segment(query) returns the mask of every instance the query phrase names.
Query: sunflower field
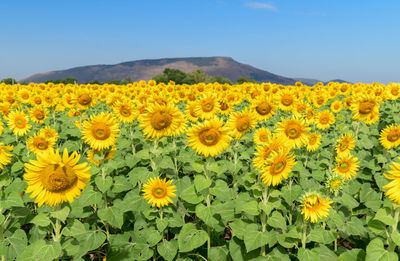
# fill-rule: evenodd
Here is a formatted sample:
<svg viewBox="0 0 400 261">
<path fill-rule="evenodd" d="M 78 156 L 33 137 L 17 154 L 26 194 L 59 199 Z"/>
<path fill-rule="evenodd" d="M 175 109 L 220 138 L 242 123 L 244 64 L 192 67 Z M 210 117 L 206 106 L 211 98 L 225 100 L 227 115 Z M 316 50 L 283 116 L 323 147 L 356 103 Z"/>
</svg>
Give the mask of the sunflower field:
<svg viewBox="0 0 400 261">
<path fill-rule="evenodd" d="M 299 82 L 294 87 L 265 83 L 179 85 L 140 81 L 129 85 L 59 84 L 0 85 L 0 256 L 2 260 L 304 260 L 398 260 L 400 255 L 400 232 L 398 228 L 400 208 L 400 84 L 366 84 L 332 83 L 307 86 Z"/>
</svg>

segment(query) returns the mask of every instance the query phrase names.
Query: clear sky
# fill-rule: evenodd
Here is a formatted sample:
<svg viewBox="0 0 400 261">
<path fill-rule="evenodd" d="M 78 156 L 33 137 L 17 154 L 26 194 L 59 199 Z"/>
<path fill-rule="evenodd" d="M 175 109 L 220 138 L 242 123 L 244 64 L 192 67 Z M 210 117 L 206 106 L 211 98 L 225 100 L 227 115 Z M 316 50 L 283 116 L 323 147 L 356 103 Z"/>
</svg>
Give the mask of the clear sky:
<svg viewBox="0 0 400 261">
<path fill-rule="evenodd" d="M 35 1 L 1 0 L 0 5 L 0 78 L 13 77 L 19 80 L 35 73 L 66 69 L 82 65 L 109 64 L 151 58 L 213 56 L 229 56 L 238 61 L 284 76 L 314 78 L 325 81 L 338 78 L 354 82 L 400 82 L 400 1 L 372 0 L 248 0 L 108 0 L 39 0 Z"/>
</svg>

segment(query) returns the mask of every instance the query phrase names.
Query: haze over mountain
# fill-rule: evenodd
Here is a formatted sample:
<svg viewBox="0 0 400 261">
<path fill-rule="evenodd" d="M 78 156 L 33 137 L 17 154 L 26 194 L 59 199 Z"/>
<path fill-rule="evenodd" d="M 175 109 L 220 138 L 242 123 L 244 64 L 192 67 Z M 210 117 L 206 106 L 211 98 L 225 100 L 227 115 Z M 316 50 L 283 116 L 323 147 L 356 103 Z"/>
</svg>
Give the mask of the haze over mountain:
<svg viewBox="0 0 400 261">
<path fill-rule="evenodd" d="M 85 83 L 90 81 L 97 80 L 101 82 L 105 82 L 111 80 L 119 80 L 129 78 L 133 81 L 138 81 L 143 80 L 147 81 L 156 75 L 162 73 L 165 68 L 178 69 L 187 73 L 200 69 L 210 76 L 220 75 L 235 82 L 239 77 L 243 76 L 259 82 L 268 82 L 289 85 L 295 84 L 296 79 L 291 78 L 278 75 L 254 67 L 246 64 L 240 63 L 229 57 L 190 57 L 188 58 L 176 58 L 150 59 L 125 62 L 113 65 L 96 65 L 76 67 L 69 69 L 36 74 L 21 80 L 27 82 L 44 82 L 48 80 L 52 80 L 63 79 L 69 77 L 76 78 L 79 83 Z"/>
</svg>

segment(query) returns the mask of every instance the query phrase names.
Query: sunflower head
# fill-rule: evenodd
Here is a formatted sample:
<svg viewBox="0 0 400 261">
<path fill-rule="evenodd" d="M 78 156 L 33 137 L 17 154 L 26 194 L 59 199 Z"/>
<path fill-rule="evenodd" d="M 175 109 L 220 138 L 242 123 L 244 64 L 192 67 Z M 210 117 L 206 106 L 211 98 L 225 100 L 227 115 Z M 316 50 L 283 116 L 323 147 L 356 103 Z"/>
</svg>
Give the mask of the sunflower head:
<svg viewBox="0 0 400 261">
<path fill-rule="evenodd" d="M 382 130 L 380 136 L 379 141 L 383 147 L 387 148 L 385 149 L 390 149 L 394 147 L 398 147 L 400 144 L 400 125 L 393 125 L 393 124 L 388 126 Z"/>
<path fill-rule="evenodd" d="M 245 111 L 239 112 L 235 112 L 231 114 L 229 119 L 226 125 L 230 128 L 232 137 L 233 137 L 237 139 L 241 138 L 243 134 L 244 134 L 250 130 L 254 127 L 256 123 L 255 116 L 252 112 L 247 109 L 243 110 Z"/>
<path fill-rule="evenodd" d="M 333 202 L 328 199 L 324 199 L 318 192 L 307 192 L 302 198 L 301 203 L 302 207 L 302 211 L 301 214 L 303 214 L 305 220 L 309 220 L 313 223 L 317 222 L 319 218 L 320 219 L 329 216 L 329 209 L 330 209 Z"/>
<path fill-rule="evenodd" d="M 388 189 L 386 190 L 385 195 L 389 197 L 390 200 L 397 204 L 400 204 L 400 197 L 399 193 L 400 185 L 399 187 L 400 181 L 400 163 L 396 162 L 392 162 L 390 166 L 390 170 L 385 174 L 384 175 L 387 179 L 391 180 L 389 183 L 383 186 L 383 189 Z M 397 159 L 400 160 L 400 157 Z"/>
<path fill-rule="evenodd" d="M 51 138 L 47 138 L 47 137 L 39 133 L 40 134 L 36 134 L 28 139 L 27 141 L 27 145 L 29 150 L 36 154 L 41 153 L 43 153 L 54 149 L 55 143 L 55 139 Z"/>
<path fill-rule="evenodd" d="M 4 145 L 1 141 L 0 143 L 0 169 L 4 169 L 4 166 L 10 163 L 11 161 L 12 154 L 8 153 L 11 151 L 13 151 L 14 147 L 10 145 Z"/>
<path fill-rule="evenodd" d="M 14 134 L 18 136 L 23 136 L 27 134 L 33 126 L 29 124 L 29 120 L 27 116 L 24 112 L 20 111 L 14 111 L 8 114 L 8 125 L 10 129 L 12 129 Z"/>
<path fill-rule="evenodd" d="M 289 154 L 288 150 L 282 148 L 277 152 L 275 151 L 271 153 L 271 155 L 266 161 L 265 166 L 261 170 L 261 174 L 262 172 L 261 178 L 263 182 L 266 186 L 274 186 L 278 185 L 282 183 L 282 179 L 287 179 L 293 167 L 296 163 L 294 153 Z"/>
<path fill-rule="evenodd" d="M 260 127 L 262 128 L 257 129 L 253 135 L 253 140 L 255 144 L 260 145 L 267 144 L 270 139 L 269 139 L 271 136 L 272 135 L 268 128 L 264 127 Z"/>
<path fill-rule="evenodd" d="M 346 155 L 348 156 L 338 156 L 336 160 L 337 163 L 335 168 L 333 170 L 334 173 L 341 175 L 347 180 L 349 180 L 356 176 L 357 172 L 359 168 L 359 163 L 358 158 L 355 157 L 350 154 Z"/>
<path fill-rule="evenodd" d="M 332 175 L 329 175 L 326 181 L 325 185 L 327 189 L 329 189 L 330 192 L 336 196 L 337 196 L 340 191 L 345 183 L 345 181 L 344 177 L 338 174 L 334 173 L 330 174 Z"/>
<path fill-rule="evenodd" d="M 143 186 L 142 193 L 143 191 L 143 196 L 148 202 L 152 207 L 157 206 L 158 208 L 166 206 L 170 203 L 174 203 L 171 198 L 176 197 L 175 193 L 176 189 L 176 185 L 171 185 L 172 180 L 168 180 L 168 181 L 164 178 L 163 180 L 158 177 L 156 178 L 150 178 Z"/>
<path fill-rule="evenodd" d="M 308 133 L 307 133 L 310 129 L 306 123 L 301 119 L 295 118 L 297 117 L 293 117 L 289 119 L 282 119 L 282 121 L 278 123 L 277 122 L 277 127 L 276 131 L 277 135 L 278 135 L 287 142 L 289 146 L 294 147 L 298 147 L 298 148 L 306 144 L 307 142 Z"/>
</svg>

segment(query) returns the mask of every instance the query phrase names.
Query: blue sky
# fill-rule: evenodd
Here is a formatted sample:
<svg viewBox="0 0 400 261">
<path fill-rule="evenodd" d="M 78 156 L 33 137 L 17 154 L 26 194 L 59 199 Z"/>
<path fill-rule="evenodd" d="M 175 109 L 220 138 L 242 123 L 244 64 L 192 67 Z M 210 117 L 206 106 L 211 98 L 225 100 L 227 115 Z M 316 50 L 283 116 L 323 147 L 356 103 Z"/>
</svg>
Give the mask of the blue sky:
<svg viewBox="0 0 400 261">
<path fill-rule="evenodd" d="M 99 64 L 113 64 L 125 61 L 152 58 L 212 56 L 230 56 L 236 60 L 283 76 L 315 78 L 324 81 L 339 78 L 354 82 L 400 82 L 400 1 L 291 0 L 254 1 L 236 0 L 152 0 L 141 1 L 115 0 L 111 1 L 93 0 L 70 0 L 34 1 L 2 0 L 0 6 L 0 78 L 13 77 L 19 80 L 35 73 L 65 69 L 77 66 Z"/>
</svg>

